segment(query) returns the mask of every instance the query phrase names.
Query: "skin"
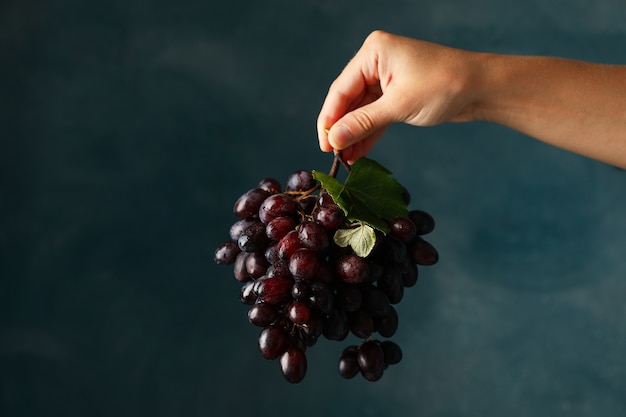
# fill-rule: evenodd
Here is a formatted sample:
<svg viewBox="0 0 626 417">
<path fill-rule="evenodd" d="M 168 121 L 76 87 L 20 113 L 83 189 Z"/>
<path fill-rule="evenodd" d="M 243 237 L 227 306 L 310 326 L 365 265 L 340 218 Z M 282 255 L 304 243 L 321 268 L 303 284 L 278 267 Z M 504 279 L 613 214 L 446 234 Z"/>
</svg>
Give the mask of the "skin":
<svg viewBox="0 0 626 417">
<path fill-rule="evenodd" d="M 341 151 L 344 159 L 351 162 L 368 153 L 390 124 L 400 122 L 418 126 L 432 126 L 448 122 L 488 121 L 512 128 L 543 142 L 626 169 L 626 66 L 599 64 L 562 58 L 495 54 L 462 50 L 375 30 L 368 36 L 361 48 L 330 87 L 317 120 L 318 139 L 321 151 Z"/>
</svg>

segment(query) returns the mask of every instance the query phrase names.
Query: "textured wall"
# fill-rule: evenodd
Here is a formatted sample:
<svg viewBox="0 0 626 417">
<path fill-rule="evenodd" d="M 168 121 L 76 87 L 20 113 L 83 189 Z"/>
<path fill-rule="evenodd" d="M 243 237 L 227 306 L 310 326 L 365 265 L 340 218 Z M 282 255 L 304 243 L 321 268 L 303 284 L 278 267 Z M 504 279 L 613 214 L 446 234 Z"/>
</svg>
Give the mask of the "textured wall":
<svg viewBox="0 0 626 417">
<path fill-rule="evenodd" d="M 258 330 L 249 325 L 229 268 L 212 264 L 213 249 L 227 237 L 235 199 L 266 175 L 284 180 L 294 169 L 329 169 L 332 158 L 317 149 L 315 119 L 329 84 L 374 28 L 465 48 L 506 53 L 544 54 L 626 64 L 626 10 L 622 0 L 436 1 L 300 1 L 228 2 L 119 0 L 109 1 L 11 1 L 0 4 L 0 414 L 4 416 L 347 416 L 617 416 L 626 414 L 626 303 L 626 175 L 621 170 L 559 150 L 502 127 L 480 123 L 427 128 L 393 127 L 370 155 L 388 167 L 413 194 L 413 206 L 432 213 L 438 224 L 430 239 L 441 252 L 439 265 L 423 269 L 419 284 L 408 292 L 399 307 L 401 322 L 395 339 L 404 349 L 405 359 L 376 383 L 340 379 L 335 367 L 343 343 L 322 341 L 309 351 L 309 373 L 298 387 L 284 382 L 276 363 L 266 362 L 255 349 Z"/>
</svg>

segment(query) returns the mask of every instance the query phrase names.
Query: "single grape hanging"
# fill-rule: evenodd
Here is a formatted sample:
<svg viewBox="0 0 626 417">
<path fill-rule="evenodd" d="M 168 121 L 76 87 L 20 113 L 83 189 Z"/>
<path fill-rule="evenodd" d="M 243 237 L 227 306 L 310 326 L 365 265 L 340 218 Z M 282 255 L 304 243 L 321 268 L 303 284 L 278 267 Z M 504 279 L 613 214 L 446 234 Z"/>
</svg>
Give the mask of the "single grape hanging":
<svg viewBox="0 0 626 417">
<path fill-rule="evenodd" d="M 391 338 L 398 330 L 399 318 L 395 306 L 403 300 L 405 289 L 415 286 L 418 280 L 418 267 L 434 265 L 440 259 L 437 250 L 423 237 L 433 231 L 435 225 L 433 217 L 423 210 L 409 210 L 410 193 L 393 178 L 388 170 L 369 158 L 360 158 L 350 168 L 337 153 L 329 174 L 298 169 L 289 176 L 284 187 L 274 178 L 265 178 L 238 198 L 233 207 L 237 219 L 229 229 L 229 239 L 215 250 L 214 260 L 217 264 L 232 265 L 234 278 L 241 283 L 240 302 L 249 306 L 248 321 L 259 328 L 258 350 L 267 360 L 278 360 L 282 374 L 287 381 L 296 384 L 302 381 L 307 371 L 306 351 L 322 338 L 334 341 L 344 341 L 351 333 L 363 342 L 342 349 L 337 367 L 342 378 L 351 379 L 360 373 L 367 381 L 378 381 L 388 367 L 402 361 L 402 350 L 394 341 L 374 339 L 376 333 L 383 338 Z M 336 179 L 338 168 L 343 165 L 349 174 L 343 184 Z"/>
</svg>

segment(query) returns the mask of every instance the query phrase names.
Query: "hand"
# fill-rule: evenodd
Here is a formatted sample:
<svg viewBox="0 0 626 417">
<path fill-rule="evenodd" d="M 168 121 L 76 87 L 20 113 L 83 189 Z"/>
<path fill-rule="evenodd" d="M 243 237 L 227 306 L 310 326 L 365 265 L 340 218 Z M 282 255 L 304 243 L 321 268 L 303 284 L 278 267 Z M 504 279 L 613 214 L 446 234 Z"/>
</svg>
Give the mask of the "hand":
<svg viewBox="0 0 626 417">
<path fill-rule="evenodd" d="M 430 126 L 446 122 L 473 121 L 471 93 L 473 58 L 476 54 L 431 43 L 394 35 L 380 31 L 376 31 L 368 36 L 361 48 L 330 87 L 317 121 L 319 145 L 322 151 L 341 150 L 344 159 L 350 163 L 369 152 L 391 123 L 402 122 L 418 126 Z"/>
</svg>

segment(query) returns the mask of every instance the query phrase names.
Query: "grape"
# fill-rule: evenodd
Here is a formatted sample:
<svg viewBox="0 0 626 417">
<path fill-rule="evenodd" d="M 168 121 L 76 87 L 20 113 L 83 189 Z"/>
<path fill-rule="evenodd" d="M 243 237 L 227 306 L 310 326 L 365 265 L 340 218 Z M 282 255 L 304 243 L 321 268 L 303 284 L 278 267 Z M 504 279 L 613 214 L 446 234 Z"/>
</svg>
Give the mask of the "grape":
<svg viewBox="0 0 626 417">
<path fill-rule="evenodd" d="M 364 259 L 356 255 L 347 255 L 338 260 L 338 277 L 345 283 L 359 284 L 366 281 L 369 270 L 368 265 Z"/>
<path fill-rule="evenodd" d="M 261 332 L 258 341 L 258 348 L 264 358 L 269 359 L 276 359 L 288 348 L 287 339 L 288 341 L 287 335 L 283 329 L 277 326 L 267 326 Z"/>
<path fill-rule="evenodd" d="M 290 320 L 295 324 L 303 324 L 308 323 L 311 317 L 311 311 L 308 303 L 301 301 L 294 301 L 287 306 L 287 314 Z"/>
<path fill-rule="evenodd" d="M 246 265 L 246 261 L 248 253 L 244 252 L 240 252 L 237 256 L 234 263 L 233 272 L 236 279 L 241 282 L 246 282 L 252 280 L 247 271 Z"/>
<path fill-rule="evenodd" d="M 394 236 L 402 241 L 408 242 L 416 235 L 417 231 L 416 225 L 410 218 L 398 217 L 390 222 L 390 233 Z"/>
<path fill-rule="evenodd" d="M 299 327 L 308 345 L 311 345 L 315 343 L 320 335 L 322 335 L 323 331 L 324 322 L 322 316 L 314 311 L 311 311 L 311 315 L 309 321 L 298 326 Z"/>
<path fill-rule="evenodd" d="M 299 301 L 304 300 L 308 298 L 310 294 L 310 291 L 308 283 L 303 281 L 299 281 L 294 283 L 292 287 L 292 295 L 293 299 Z"/>
<path fill-rule="evenodd" d="M 320 225 L 324 228 L 329 231 L 335 231 L 343 226 L 345 222 L 345 214 L 341 208 L 337 205 L 328 203 L 326 206 L 323 205 L 313 210 L 312 215 L 315 222 Z"/>
<path fill-rule="evenodd" d="M 269 195 L 268 192 L 259 188 L 255 188 L 248 191 L 241 196 L 236 202 L 233 208 L 234 214 L 243 219 L 258 215 L 259 208 Z"/>
<path fill-rule="evenodd" d="M 279 181 L 273 178 L 266 178 L 262 180 L 258 184 L 257 188 L 264 190 L 270 194 L 276 194 L 281 192 L 281 185 Z"/>
<path fill-rule="evenodd" d="M 268 268 L 277 263 L 281 262 L 279 255 L 278 246 L 278 242 L 274 242 L 269 245 L 265 251 L 265 255 L 264 253 L 265 258 L 269 263 L 270 264 Z"/>
<path fill-rule="evenodd" d="M 289 266 L 287 262 L 280 260 L 276 262 L 271 264 L 268 268 L 265 275 L 269 278 L 270 277 L 280 276 L 285 277 L 290 277 Z"/>
<path fill-rule="evenodd" d="M 249 276 L 253 279 L 259 278 L 265 274 L 269 266 L 269 263 L 266 259 L 264 253 L 256 252 L 248 254 L 245 260 L 245 265 L 248 276 Z"/>
<path fill-rule="evenodd" d="M 229 265 L 234 263 L 237 256 L 241 251 L 236 242 L 234 241 L 228 241 L 219 246 L 215 252 L 214 261 L 218 264 L 224 264 Z"/>
<path fill-rule="evenodd" d="M 320 340 L 343 341 L 351 334 L 363 341 L 344 348 L 339 357 L 339 375 L 349 380 L 360 374 L 368 381 L 378 381 L 389 366 L 397 364 L 402 360 L 402 349 L 393 340 L 375 340 L 376 334 L 383 338 L 390 338 L 399 330 L 399 316 L 395 307 L 405 296 L 405 289 L 415 286 L 418 280 L 418 267 L 436 264 L 439 256 L 433 245 L 421 237 L 434 230 L 434 220 L 427 212 L 411 209 L 405 217 L 384 218 L 389 227 L 387 234 L 375 229 L 375 247 L 366 257 L 360 257 L 350 246 L 340 247 L 334 240 L 335 231 L 356 226 L 352 212 L 344 210 L 333 198 L 314 178 L 311 171 L 299 170 L 289 175 L 284 190 L 277 179 L 265 178 L 238 198 L 233 207 L 235 218 L 228 231 L 229 239 L 217 247 L 214 253 L 214 262 L 220 265 L 231 265 L 235 280 L 240 283 L 239 301 L 247 307 L 248 322 L 261 329 L 258 339 L 258 349 L 263 358 L 279 359 L 281 372 L 288 382 L 296 384 L 302 381 L 307 371 L 306 351 Z M 402 186 L 402 200 L 408 205 L 412 199 L 408 190 Z"/>
<path fill-rule="evenodd" d="M 249 226 L 256 222 L 258 220 L 255 218 L 247 218 L 245 219 L 241 219 L 237 221 L 231 225 L 229 232 L 231 240 L 236 241 L 238 240 L 244 230 Z"/>
<path fill-rule="evenodd" d="M 316 252 L 306 248 L 300 248 L 293 253 L 289 260 L 289 270 L 296 279 L 307 280 L 313 279 L 318 270 L 318 256 Z"/>
<path fill-rule="evenodd" d="M 337 205 L 333 199 L 331 195 L 324 191 L 319 194 L 318 199 L 318 207 L 322 207 L 330 205 Z"/>
<path fill-rule="evenodd" d="M 325 229 L 315 222 L 310 221 L 306 221 L 302 223 L 298 229 L 298 237 L 302 247 L 308 248 L 318 252 L 325 250 L 329 245 L 329 240 Z"/>
<path fill-rule="evenodd" d="M 282 304 L 291 299 L 291 290 L 293 283 L 289 278 L 278 276 L 277 277 L 265 278 L 261 283 L 257 291 L 257 301 L 272 304 Z"/>
<path fill-rule="evenodd" d="M 284 194 L 275 194 L 271 195 L 264 200 L 260 206 L 259 212 L 262 212 L 266 214 L 275 218 L 283 216 L 289 216 L 295 214 L 296 210 L 296 204 L 294 199 L 288 195 Z"/>
<path fill-rule="evenodd" d="M 281 371 L 286 380 L 292 383 L 296 384 L 302 381 L 305 376 L 307 369 L 307 360 L 303 351 L 297 347 L 291 346 L 283 353 L 280 359 L 280 365 Z"/>
<path fill-rule="evenodd" d="M 298 170 L 290 175 L 288 179 L 287 186 L 287 190 L 292 191 L 306 191 L 314 188 L 317 184 L 310 171 L 302 170 Z"/>
<path fill-rule="evenodd" d="M 277 217 L 273 219 L 267 224 L 266 229 L 266 234 L 268 238 L 275 241 L 279 241 L 283 237 L 290 231 L 294 230 L 296 223 L 294 219 L 290 217 L 283 216 L 281 217 Z"/>
<path fill-rule="evenodd" d="M 309 197 L 304 197 L 298 200 L 297 203 L 298 209 L 302 214 L 307 215 L 307 216 L 312 214 L 312 213 L 315 208 L 317 200 L 314 196 L 307 196 Z"/>
<path fill-rule="evenodd" d="M 278 316 L 278 310 L 276 306 L 270 304 L 264 303 L 257 303 L 252 306 L 248 311 L 248 318 L 250 322 L 255 325 L 260 327 L 264 327 L 268 326 L 273 323 Z"/>
<path fill-rule="evenodd" d="M 253 252 L 265 249 L 269 242 L 269 240 L 265 232 L 265 225 L 259 221 L 256 221 L 244 229 L 239 237 L 237 242 L 240 249 L 245 252 Z"/>
<path fill-rule="evenodd" d="M 373 340 L 362 343 L 357 352 L 357 361 L 362 371 L 366 374 L 376 375 L 384 367 L 384 352 L 379 342 Z"/>
<path fill-rule="evenodd" d="M 359 347 L 355 345 L 352 345 L 344 349 L 340 357 L 339 364 L 339 373 L 342 377 L 346 379 L 350 379 L 356 376 L 361 370 L 357 358 L 357 352 Z"/>
<path fill-rule="evenodd" d="M 282 260 L 288 261 L 291 257 L 300 247 L 300 242 L 297 230 L 293 230 L 288 233 L 279 241 L 278 246 L 278 250 L 279 258 Z"/>
</svg>

